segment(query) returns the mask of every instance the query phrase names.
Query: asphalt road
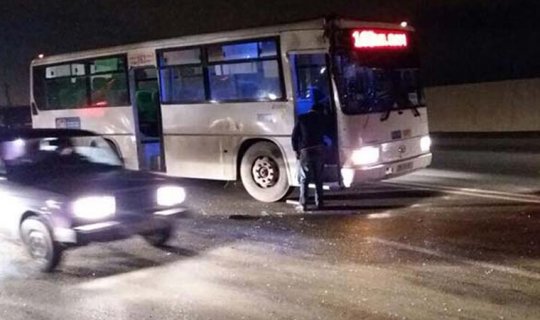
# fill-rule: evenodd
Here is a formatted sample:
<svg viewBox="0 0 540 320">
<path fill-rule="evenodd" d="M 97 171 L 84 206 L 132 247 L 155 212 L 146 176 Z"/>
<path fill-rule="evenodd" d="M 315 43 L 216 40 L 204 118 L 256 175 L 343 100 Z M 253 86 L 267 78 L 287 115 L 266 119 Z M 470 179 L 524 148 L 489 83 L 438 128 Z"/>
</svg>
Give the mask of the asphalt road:
<svg viewBox="0 0 540 320">
<path fill-rule="evenodd" d="M 518 167 L 512 175 L 512 154 L 495 154 L 484 156 L 440 151 L 436 156 L 433 168 L 402 178 L 329 195 L 326 211 L 299 215 L 289 203 L 263 204 L 251 200 L 236 184 L 186 181 L 194 214 L 179 220 L 177 236 L 166 250 L 152 248 L 139 238 L 107 244 L 98 244 L 68 252 L 59 271 L 51 275 L 34 274 L 25 266 L 26 256 L 20 247 L 0 241 L 0 319 L 257 319 L 540 319 L 540 184 L 537 172 Z M 499 163 L 507 163 L 508 167 L 498 170 Z M 498 163 L 493 170 L 485 169 L 494 162 Z"/>
</svg>

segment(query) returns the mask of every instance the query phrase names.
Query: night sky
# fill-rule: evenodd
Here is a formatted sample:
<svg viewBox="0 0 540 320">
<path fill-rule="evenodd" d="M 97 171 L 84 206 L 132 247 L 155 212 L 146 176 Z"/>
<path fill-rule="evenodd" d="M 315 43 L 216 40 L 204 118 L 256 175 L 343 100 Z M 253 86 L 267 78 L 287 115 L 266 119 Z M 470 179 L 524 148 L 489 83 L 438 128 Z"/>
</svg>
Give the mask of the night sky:
<svg viewBox="0 0 540 320">
<path fill-rule="evenodd" d="M 540 77 L 540 0 L 390 0 L 369 1 L 357 0 L 269 0 L 265 1 L 229 0 L 214 1 L 206 0 L 189 1 L 105 0 L 33 0 L 0 0 L 0 83 L 8 82 L 11 89 L 12 103 L 28 105 L 28 67 L 31 59 L 41 52 L 48 55 L 177 36 L 289 22 L 335 14 L 367 20 L 376 20 L 392 22 L 409 21 L 418 29 L 422 44 L 424 77 L 428 85 L 434 85 L 476 82 L 529 77 Z M 2 90 L 0 105 L 5 105 L 5 98 Z"/>
</svg>

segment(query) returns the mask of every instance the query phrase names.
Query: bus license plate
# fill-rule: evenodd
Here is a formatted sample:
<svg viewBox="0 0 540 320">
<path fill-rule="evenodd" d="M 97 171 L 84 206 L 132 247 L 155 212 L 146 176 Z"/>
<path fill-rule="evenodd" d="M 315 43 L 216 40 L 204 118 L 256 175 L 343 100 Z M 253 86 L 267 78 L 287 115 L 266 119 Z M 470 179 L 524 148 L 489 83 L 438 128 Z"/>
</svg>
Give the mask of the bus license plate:
<svg viewBox="0 0 540 320">
<path fill-rule="evenodd" d="M 396 171 L 399 172 L 410 170 L 414 169 L 413 168 L 413 162 L 406 162 L 408 163 L 399 164 L 397 167 Z"/>
</svg>

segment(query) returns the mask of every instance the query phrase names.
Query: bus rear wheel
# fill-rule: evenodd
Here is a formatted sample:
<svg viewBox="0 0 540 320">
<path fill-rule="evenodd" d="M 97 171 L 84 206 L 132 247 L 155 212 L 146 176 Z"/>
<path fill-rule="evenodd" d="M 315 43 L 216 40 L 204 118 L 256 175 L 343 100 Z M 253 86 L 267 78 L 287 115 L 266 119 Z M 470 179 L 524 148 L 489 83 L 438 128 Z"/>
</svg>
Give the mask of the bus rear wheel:
<svg viewBox="0 0 540 320">
<path fill-rule="evenodd" d="M 282 200 L 288 193 L 290 189 L 285 162 L 282 154 L 278 147 L 273 143 L 269 142 L 257 142 L 248 149 L 243 156 L 240 167 L 240 173 L 243 185 L 247 192 L 254 198 L 259 201 L 268 203 Z"/>
</svg>

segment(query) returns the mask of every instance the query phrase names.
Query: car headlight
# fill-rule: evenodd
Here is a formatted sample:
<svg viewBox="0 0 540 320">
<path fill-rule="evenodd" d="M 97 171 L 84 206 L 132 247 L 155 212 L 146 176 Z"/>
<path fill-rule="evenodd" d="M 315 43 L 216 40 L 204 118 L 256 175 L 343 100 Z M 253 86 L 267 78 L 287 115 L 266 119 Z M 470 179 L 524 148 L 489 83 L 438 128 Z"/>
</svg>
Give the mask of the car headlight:
<svg viewBox="0 0 540 320">
<path fill-rule="evenodd" d="M 420 139 L 420 143 L 421 151 L 424 152 L 429 152 L 431 147 L 432 142 L 430 137 L 429 136 L 425 136 Z"/>
<path fill-rule="evenodd" d="M 78 218 L 86 220 L 99 220 L 113 216 L 116 212 L 116 201 L 114 197 L 110 196 L 89 196 L 87 197 L 80 198 L 75 201 L 74 202 L 72 207 L 74 215 Z"/>
<path fill-rule="evenodd" d="M 167 207 L 178 205 L 184 202 L 186 196 L 184 188 L 176 186 L 166 186 L 160 187 L 157 191 L 157 205 Z"/>
<path fill-rule="evenodd" d="M 380 151 L 378 147 L 368 146 L 360 148 L 361 149 L 355 150 L 354 150 L 352 154 L 352 160 L 355 165 L 369 165 L 374 164 L 378 162 L 380 157 Z"/>
</svg>

